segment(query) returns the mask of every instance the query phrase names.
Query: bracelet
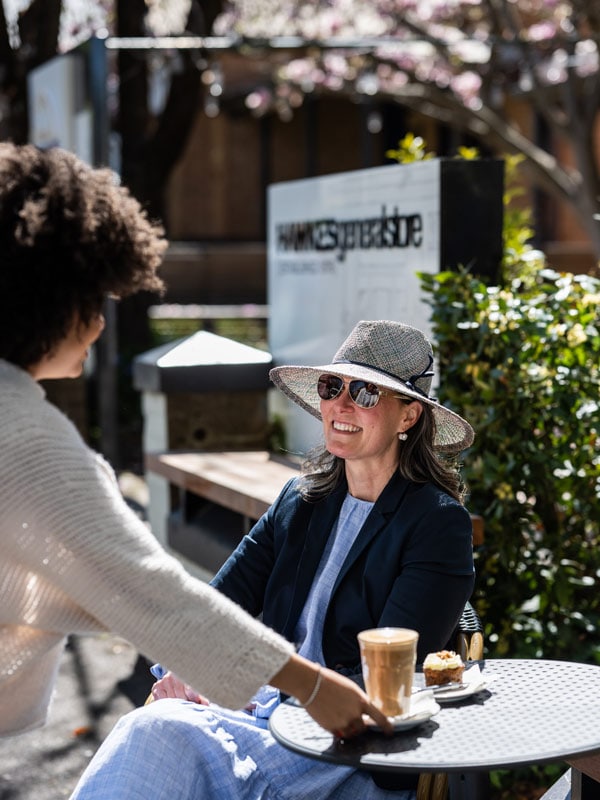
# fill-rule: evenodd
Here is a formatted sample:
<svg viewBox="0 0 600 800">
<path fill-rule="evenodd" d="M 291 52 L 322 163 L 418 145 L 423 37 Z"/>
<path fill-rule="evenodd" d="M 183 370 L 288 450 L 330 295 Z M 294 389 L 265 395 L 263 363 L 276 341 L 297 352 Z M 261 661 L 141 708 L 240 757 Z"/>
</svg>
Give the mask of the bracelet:
<svg viewBox="0 0 600 800">
<path fill-rule="evenodd" d="M 305 708 L 309 706 L 315 699 L 319 691 L 321 685 L 323 674 L 321 665 L 319 665 L 318 672 L 315 685 L 308 699 L 303 703 L 299 703 L 301 707 Z"/>
</svg>

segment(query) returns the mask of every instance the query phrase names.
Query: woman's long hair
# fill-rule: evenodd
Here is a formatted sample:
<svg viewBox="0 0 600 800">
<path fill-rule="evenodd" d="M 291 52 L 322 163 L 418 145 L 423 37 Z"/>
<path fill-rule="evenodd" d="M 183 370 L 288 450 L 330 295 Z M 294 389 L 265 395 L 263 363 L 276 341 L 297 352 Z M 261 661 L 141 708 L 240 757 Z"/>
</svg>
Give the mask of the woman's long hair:
<svg viewBox="0 0 600 800">
<path fill-rule="evenodd" d="M 403 442 L 398 441 L 399 455 L 398 471 L 405 479 L 418 483 L 430 482 L 463 504 L 466 489 L 461 478 L 456 457 L 440 456 L 433 447 L 435 432 L 435 422 L 432 411 L 429 406 L 422 404 L 422 413 L 415 424 L 408 432 L 408 439 Z M 344 480 L 344 460 L 332 454 L 321 444 L 308 453 L 302 466 L 302 474 L 299 485 L 299 490 L 305 499 L 314 501 L 325 497 L 337 488 Z"/>
</svg>

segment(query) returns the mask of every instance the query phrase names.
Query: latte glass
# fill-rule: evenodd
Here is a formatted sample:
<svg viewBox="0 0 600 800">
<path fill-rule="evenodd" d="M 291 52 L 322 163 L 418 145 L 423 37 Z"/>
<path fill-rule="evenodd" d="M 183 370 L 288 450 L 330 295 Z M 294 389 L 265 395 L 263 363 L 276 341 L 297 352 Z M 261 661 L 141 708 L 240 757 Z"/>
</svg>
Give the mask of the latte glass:
<svg viewBox="0 0 600 800">
<path fill-rule="evenodd" d="M 371 701 L 389 717 L 399 716 L 409 711 L 411 694 L 416 661 L 416 649 L 419 632 L 404 628 L 383 627 L 366 630 L 358 633 L 358 638 L 365 689 Z"/>
</svg>

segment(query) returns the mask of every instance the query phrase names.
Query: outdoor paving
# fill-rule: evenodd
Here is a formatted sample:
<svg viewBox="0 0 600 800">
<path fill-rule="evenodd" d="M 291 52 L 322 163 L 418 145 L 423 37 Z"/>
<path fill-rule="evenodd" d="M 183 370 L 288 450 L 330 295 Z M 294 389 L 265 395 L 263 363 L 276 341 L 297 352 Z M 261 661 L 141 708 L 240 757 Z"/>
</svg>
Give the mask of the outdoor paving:
<svg viewBox="0 0 600 800">
<path fill-rule="evenodd" d="M 108 635 L 71 638 L 62 660 L 54 698 L 47 725 L 19 736 L 0 739 L 0 800 L 57 800 L 69 797 L 83 771 L 94 753 L 120 716 L 142 702 L 147 694 L 147 686 L 153 678 L 144 676 L 146 663 L 138 662 L 136 650 L 120 638 Z"/>
</svg>

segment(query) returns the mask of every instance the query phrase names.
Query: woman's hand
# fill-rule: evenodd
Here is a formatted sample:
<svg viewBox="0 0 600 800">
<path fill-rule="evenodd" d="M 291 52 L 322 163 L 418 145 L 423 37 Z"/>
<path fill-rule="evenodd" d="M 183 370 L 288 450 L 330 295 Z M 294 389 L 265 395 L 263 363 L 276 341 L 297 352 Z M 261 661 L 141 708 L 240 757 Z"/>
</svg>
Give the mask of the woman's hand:
<svg viewBox="0 0 600 800">
<path fill-rule="evenodd" d="M 154 700 L 169 698 L 177 698 L 191 701 L 203 705 L 209 705 L 208 699 L 198 693 L 190 686 L 182 681 L 173 673 L 169 671 L 160 679 L 153 684 L 151 691 Z"/>
<path fill-rule="evenodd" d="M 349 738 L 363 732 L 367 728 L 362 715 L 367 715 L 387 733 L 392 733 L 392 725 L 388 719 L 368 698 L 356 683 L 334 671 L 319 666 L 295 654 L 269 682 L 286 693 L 295 696 L 301 704 L 311 700 L 305 707 L 308 713 L 324 728 L 340 738 Z M 318 690 L 312 699 L 318 681 Z"/>
<path fill-rule="evenodd" d="M 357 684 L 345 677 L 331 670 L 323 668 L 321 684 L 315 699 L 306 708 L 307 712 L 322 726 L 339 738 L 349 738 L 365 731 L 366 726 L 362 715 L 370 716 L 386 733 L 392 733 L 392 727 L 387 717 L 375 706 L 371 703 L 367 695 Z"/>
</svg>

